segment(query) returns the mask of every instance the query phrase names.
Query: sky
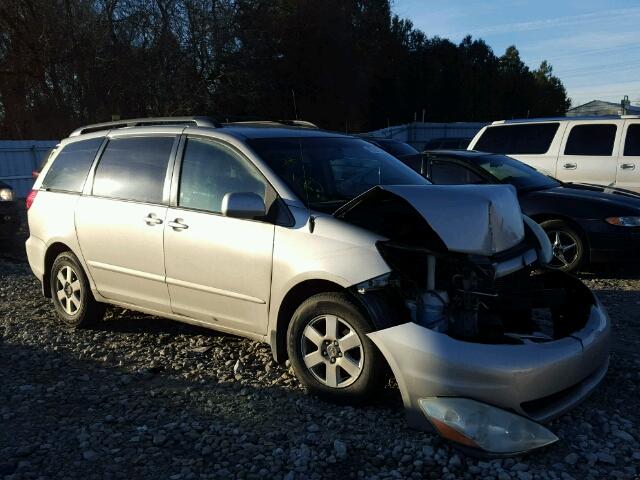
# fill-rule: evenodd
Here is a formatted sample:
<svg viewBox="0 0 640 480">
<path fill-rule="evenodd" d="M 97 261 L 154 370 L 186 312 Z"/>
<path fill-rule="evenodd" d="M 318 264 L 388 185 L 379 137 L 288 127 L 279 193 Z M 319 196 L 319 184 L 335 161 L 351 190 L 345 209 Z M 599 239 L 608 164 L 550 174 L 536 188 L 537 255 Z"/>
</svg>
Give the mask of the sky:
<svg viewBox="0 0 640 480">
<path fill-rule="evenodd" d="M 409 19 L 429 36 L 439 36 L 457 43 L 467 34 L 484 39 L 497 55 L 502 55 L 508 46 L 513 45 L 517 47 L 524 62 L 531 68 L 537 68 L 543 59 L 553 65 L 553 71 L 562 81 L 574 106 L 596 99 L 618 102 L 627 94 L 634 105 L 640 105 L 640 0 L 392 0 L 393 11 L 401 17 Z"/>
</svg>

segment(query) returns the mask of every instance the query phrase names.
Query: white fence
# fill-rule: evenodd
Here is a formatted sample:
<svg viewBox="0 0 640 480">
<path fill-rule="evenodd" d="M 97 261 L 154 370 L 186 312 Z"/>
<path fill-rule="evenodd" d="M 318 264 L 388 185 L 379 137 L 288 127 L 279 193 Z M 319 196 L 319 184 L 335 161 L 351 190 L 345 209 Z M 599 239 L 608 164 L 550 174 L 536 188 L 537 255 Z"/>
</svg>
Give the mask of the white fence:
<svg viewBox="0 0 640 480">
<path fill-rule="evenodd" d="M 38 169 L 42 161 L 50 150 L 59 142 L 57 141 L 6 141 L 0 140 L 0 181 L 8 184 L 13 188 L 15 195 L 19 198 L 25 198 L 33 184 L 32 172 Z"/>
<path fill-rule="evenodd" d="M 419 150 L 422 151 L 426 143 L 430 140 L 438 138 L 448 138 L 457 137 L 472 138 L 487 123 L 473 122 L 437 123 L 430 123 L 414 122 L 408 124 L 390 127 L 370 132 L 369 135 L 384 138 L 391 138 L 405 142 L 410 144 Z"/>
</svg>

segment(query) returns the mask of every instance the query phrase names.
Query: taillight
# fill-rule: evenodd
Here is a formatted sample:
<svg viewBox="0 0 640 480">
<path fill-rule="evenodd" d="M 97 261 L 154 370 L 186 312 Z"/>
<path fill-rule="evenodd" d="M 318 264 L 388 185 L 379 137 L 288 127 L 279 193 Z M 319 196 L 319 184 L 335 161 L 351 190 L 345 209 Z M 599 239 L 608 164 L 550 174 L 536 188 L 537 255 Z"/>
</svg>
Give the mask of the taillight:
<svg viewBox="0 0 640 480">
<path fill-rule="evenodd" d="M 26 209 L 28 210 L 32 205 L 35 199 L 38 192 L 38 190 L 31 190 L 27 197 L 26 198 Z"/>
</svg>

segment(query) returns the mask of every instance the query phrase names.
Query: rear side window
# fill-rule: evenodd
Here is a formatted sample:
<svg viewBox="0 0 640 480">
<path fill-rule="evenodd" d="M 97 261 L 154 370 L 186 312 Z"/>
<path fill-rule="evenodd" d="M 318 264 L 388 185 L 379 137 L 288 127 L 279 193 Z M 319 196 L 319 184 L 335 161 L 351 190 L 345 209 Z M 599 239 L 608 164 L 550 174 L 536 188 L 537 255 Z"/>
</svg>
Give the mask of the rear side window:
<svg viewBox="0 0 640 480">
<path fill-rule="evenodd" d="M 103 141 L 103 138 L 96 138 L 75 142 L 68 144 L 60 151 L 47 173 L 42 183 L 42 188 L 51 190 L 55 190 L 78 193 L 82 191 L 86 178 L 98 150 Z"/>
<path fill-rule="evenodd" d="M 628 126 L 626 137 L 624 151 L 624 156 L 640 156 L 640 124 L 633 124 Z"/>
<path fill-rule="evenodd" d="M 616 125 L 608 124 L 592 124 L 590 125 L 578 125 L 573 127 L 570 132 L 565 148 L 565 155 L 579 155 L 602 156 L 608 156 L 612 155 L 616 131 Z"/>
<path fill-rule="evenodd" d="M 430 180 L 437 185 L 450 185 L 473 184 L 479 184 L 484 183 L 482 178 L 464 166 L 457 164 L 448 162 L 434 161 L 431 167 L 431 175 Z"/>
<path fill-rule="evenodd" d="M 107 145 L 97 167 L 94 179 L 93 194 L 98 196 L 137 201 L 148 203 L 162 203 L 163 191 L 168 164 L 174 142 L 174 137 L 128 137 L 111 139 Z"/>
<path fill-rule="evenodd" d="M 544 124 L 525 124 L 496 126 L 488 127 L 482 135 L 474 147 L 474 150 L 493 153 L 512 154 L 543 154 L 547 152 L 559 127 L 559 123 L 546 123 Z"/>
</svg>

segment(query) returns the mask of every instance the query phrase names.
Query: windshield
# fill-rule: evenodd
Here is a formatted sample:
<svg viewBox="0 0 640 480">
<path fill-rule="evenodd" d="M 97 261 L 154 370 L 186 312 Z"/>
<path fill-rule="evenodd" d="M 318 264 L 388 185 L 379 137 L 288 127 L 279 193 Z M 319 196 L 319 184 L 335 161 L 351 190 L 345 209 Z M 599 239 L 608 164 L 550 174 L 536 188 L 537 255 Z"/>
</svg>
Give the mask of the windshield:
<svg viewBox="0 0 640 480">
<path fill-rule="evenodd" d="M 384 140 L 374 139 L 372 143 L 377 143 L 380 148 L 397 157 L 400 157 L 408 155 L 414 155 L 420 152 L 410 145 L 402 142 L 390 140 Z"/>
<path fill-rule="evenodd" d="M 378 147 L 360 139 L 333 137 L 315 137 L 313 138 L 265 138 L 249 140 L 249 144 L 277 175 L 283 179 L 287 184 L 310 209 L 326 212 L 333 212 L 343 204 L 376 185 L 429 185 L 428 181 L 398 160 Z"/>
<path fill-rule="evenodd" d="M 514 185 L 518 190 L 527 189 L 548 188 L 560 185 L 558 181 L 553 178 L 542 173 L 530 166 L 506 156 L 498 155 L 492 156 L 484 156 L 473 159 L 477 165 L 498 179 L 501 183 L 508 183 Z"/>
</svg>

